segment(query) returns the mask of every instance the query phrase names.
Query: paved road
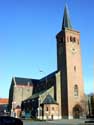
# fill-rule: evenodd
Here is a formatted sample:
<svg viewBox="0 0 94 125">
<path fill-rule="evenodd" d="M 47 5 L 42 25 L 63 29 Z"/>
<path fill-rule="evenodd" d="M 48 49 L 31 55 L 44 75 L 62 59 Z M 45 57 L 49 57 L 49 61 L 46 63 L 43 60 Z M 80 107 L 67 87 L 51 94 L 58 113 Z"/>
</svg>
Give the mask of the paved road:
<svg viewBox="0 0 94 125">
<path fill-rule="evenodd" d="M 57 120 L 55 121 L 41 121 L 43 122 L 35 121 L 24 121 L 24 125 L 80 125 L 84 123 L 84 120 Z"/>
</svg>

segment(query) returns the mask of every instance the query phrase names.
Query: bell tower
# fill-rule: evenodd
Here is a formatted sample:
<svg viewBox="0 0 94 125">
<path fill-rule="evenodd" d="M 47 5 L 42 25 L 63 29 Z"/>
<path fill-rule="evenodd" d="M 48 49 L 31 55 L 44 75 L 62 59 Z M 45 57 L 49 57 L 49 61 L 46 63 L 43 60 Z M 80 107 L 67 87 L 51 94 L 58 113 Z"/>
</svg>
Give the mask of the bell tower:
<svg viewBox="0 0 94 125">
<path fill-rule="evenodd" d="M 63 21 L 61 31 L 56 35 L 57 43 L 57 67 L 60 72 L 61 70 L 61 116 L 64 117 L 71 119 L 72 118 L 78 117 L 82 117 L 83 111 L 83 104 L 81 103 L 84 97 L 84 88 L 83 84 L 82 69 L 81 48 L 80 50 L 80 32 L 73 29 L 70 21 L 68 9 L 67 5 L 66 4 L 64 11 Z"/>
</svg>

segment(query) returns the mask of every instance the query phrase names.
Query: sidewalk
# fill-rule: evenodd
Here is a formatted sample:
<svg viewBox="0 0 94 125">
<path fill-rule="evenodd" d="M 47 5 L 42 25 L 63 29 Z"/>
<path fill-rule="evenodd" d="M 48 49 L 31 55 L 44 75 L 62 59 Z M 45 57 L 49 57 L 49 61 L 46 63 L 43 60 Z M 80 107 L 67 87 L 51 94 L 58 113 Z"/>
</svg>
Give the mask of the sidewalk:
<svg viewBox="0 0 94 125">
<path fill-rule="evenodd" d="M 52 121 L 46 121 L 49 123 L 61 125 L 83 125 L 85 123 L 85 119 L 72 119 L 70 120 L 64 119 L 60 120 L 56 120 Z"/>
</svg>

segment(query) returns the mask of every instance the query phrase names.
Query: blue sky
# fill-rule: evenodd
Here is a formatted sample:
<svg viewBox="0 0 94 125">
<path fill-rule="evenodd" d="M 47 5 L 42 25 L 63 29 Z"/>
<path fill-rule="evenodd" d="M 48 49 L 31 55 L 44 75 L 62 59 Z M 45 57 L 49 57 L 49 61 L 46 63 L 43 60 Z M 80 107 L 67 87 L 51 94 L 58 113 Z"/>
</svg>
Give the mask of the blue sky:
<svg viewBox="0 0 94 125">
<path fill-rule="evenodd" d="M 56 45 L 56 35 L 61 29 L 63 16 L 64 8 L 66 1 L 66 0 L 1 0 L 0 3 L 0 97 L 8 97 L 9 91 L 9 89 L 11 82 L 12 77 L 16 76 L 18 77 L 37 78 L 35 79 L 40 78 L 56 70 L 57 68 Z M 94 81 L 93 77 L 94 75 L 94 1 L 92 0 L 84 0 L 86 1 L 78 0 L 70 0 L 72 1 L 67 0 L 67 2 L 69 10 L 71 21 L 73 28 L 81 32 L 81 47 L 82 55 L 83 73 L 83 77 L 85 89 L 85 93 L 89 93 L 94 92 L 94 85 L 93 87 Z M 44 71 L 44 73 L 40 73 L 39 71 L 40 69 Z"/>
</svg>

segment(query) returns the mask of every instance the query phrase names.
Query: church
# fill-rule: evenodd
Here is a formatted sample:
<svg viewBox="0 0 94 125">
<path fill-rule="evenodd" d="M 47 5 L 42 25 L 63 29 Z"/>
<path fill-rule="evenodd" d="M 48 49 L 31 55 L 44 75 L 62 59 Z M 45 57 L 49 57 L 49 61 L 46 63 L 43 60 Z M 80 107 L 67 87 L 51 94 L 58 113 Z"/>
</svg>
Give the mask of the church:
<svg viewBox="0 0 94 125">
<path fill-rule="evenodd" d="M 22 114 L 30 112 L 30 113 L 32 117 L 36 117 L 44 119 L 51 119 L 49 118 L 56 119 L 60 119 L 65 118 L 69 119 L 78 118 L 85 116 L 84 95 L 84 87 L 82 71 L 82 64 L 80 42 L 80 32 L 72 28 L 72 25 L 70 19 L 67 4 L 64 9 L 64 12 L 62 24 L 60 32 L 56 34 L 57 50 L 57 70 L 41 79 L 23 78 L 17 77 L 13 77 L 12 80 L 9 93 L 9 109 L 15 110 L 14 109 L 18 106 L 21 108 Z M 49 114 L 49 110 L 51 110 L 50 112 Z M 51 109 L 52 106 L 52 111 Z"/>
</svg>

